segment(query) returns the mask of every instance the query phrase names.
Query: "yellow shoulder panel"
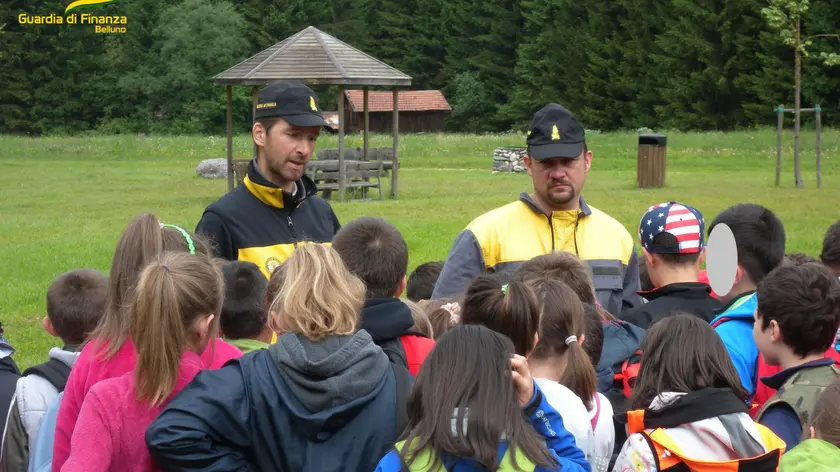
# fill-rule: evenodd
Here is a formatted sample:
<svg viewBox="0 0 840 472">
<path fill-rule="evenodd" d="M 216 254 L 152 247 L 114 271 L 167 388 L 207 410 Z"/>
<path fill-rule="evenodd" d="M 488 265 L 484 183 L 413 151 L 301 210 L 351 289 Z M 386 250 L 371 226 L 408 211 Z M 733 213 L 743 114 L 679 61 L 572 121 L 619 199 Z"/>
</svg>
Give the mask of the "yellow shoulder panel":
<svg viewBox="0 0 840 472">
<path fill-rule="evenodd" d="M 520 201 L 516 201 L 490 211 L 478 217 L 468 225 L 468 229 L 472 231 L 482 249 L 485 264 L 489 269 L 501 263 L 514 262 L 522 262 L 539 255 L 551 252 L 551 233 L 547 217 L 537 214 Z"/>
</svg>

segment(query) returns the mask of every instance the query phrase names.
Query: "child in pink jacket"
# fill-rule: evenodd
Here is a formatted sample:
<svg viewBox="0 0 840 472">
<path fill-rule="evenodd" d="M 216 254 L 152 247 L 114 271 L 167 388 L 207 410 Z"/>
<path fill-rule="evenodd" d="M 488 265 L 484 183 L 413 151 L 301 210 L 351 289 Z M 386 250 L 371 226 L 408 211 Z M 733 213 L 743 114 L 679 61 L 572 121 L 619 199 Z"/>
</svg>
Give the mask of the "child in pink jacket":
<svg viewBox="0 0 840 472">
<path fill-rule="evenodd" d="M 109 275 L 109 285 L 105 312 L 97 328 L 90 336 L 91 340 L 83 349 L 72 370 L 66 385 L 56 424 L 53 452 L 52 472 L 59 472 L 70 454 L 71 440 L 84 397 L 97 382 L 121 376 L 134 370 L 136 363 L 135 345 L 128 332 L 133 320 L 129 307 L 132 296 L 131 288 L 137 284 L 141 270 L 163 251 L 174 251 L 209 257 L 212 252 L 205 242 L 180 227 L 162 224 L 153 214 L 143 214 L 131 221 L 124 231 L 116 247 Z M 204 368 L 216 369 L 232 358 L 242 357 L 240 350 L 216 337 L 203 351 L 200 364 Z"/>
<path fill-rule="evenodd" d="M 71 440 L 69 457 L 60 468 L 61 472 L 152 471 L 157 470 L 146 447 L 145 434 L 147 428 L 172 396 L 184 388 L 202 368 L 201 354 L 216 336 L 224 289 L 221 273 L 208 257 L 171 252 L 165 253 L 145 268 L 140 277 L 130 309 L 133 321 L 131 336 L 134 341 L 137 356 L 135 371 L 96 383 L 85 396 Z"/>
</svg>

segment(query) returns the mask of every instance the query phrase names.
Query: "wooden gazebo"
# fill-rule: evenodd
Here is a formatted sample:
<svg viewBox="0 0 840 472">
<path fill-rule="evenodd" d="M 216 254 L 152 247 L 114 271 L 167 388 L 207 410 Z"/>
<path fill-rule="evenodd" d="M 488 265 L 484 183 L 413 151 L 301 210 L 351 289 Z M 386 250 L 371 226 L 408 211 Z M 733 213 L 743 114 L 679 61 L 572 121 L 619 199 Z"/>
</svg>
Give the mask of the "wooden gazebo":
<svg viewBox="0 0 840 472">
<path fill-rule="evenodd" d="M 412 78 L 404 73 L 318 29 L 311 26 L 235 65 L 214 77 L 215 83 L 225 85 L 227 94 L 227 142 L 228 188 L 233 190 L 232 107 L 232 85 L 252 86 L 252 116 L 255 111 L 260 86 L 279 80 L 297 80 L 310 85 L 336 84 L 339 88 L 338 114 L 339 118 L 338 154 L 339 166 L 339 199 L 345 198 L 346 170 L 344 162 L 344 134 L 345 86 L 364 87 L 364 160 L 368 159 L 368 143 L 369 120 L 368 103 L 369 87 L 392 87 L 394 103 L 398 104 L 399 88 L 410 86 Z M 393 152 L 391 194 L 395 199 L 398 195 L 398 176 L 399 106 L 393 108 Z"/>
</svg>

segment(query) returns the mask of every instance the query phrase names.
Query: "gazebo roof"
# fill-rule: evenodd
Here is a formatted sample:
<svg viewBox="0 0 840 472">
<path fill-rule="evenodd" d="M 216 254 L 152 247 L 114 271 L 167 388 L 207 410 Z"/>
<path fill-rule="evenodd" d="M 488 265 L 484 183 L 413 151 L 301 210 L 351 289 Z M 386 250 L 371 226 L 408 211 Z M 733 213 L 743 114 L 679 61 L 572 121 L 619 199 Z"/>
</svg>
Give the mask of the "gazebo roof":
<svg viewBox="0 0 840 472">
<path fill-rule="evenodd" d="M 261 85 L 278 80 L 298 80 L 311 84 L 334 84 L 380 86 L 411 86 L 411 77 L 375 58 L 311 26 L 303 30 L 237 64 L 214 77 L 216 84 Z"/>
</svg>

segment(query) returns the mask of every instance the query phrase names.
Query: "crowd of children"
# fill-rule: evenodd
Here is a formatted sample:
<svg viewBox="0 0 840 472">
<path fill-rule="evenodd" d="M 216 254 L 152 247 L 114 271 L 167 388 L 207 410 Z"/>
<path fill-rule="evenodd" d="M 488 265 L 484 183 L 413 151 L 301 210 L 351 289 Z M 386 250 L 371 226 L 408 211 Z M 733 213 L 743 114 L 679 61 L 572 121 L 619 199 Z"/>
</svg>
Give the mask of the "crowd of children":
<svg viewBox="0 0 840 472">
<path fill-rule="evenodd" d="M 559 252 L 538 256 L 509 271 L 475 277 L 460 297 L 431 299 L 443 263 L 427 262 L 408 274 L 409 247 L 398 229 L 380 218 L 363 217 L 345 224 L 329 244 L 301 244 L 267 278 L 253 262 L 217 260 L 205 239 L 147 213 L 132 219 L 117 243 L 109 274 L 79 268 L 59 275 L 47 289 L 44 330 L 61 341 L 44 362 L 20 373 L 0 327 L 0 409 L 5 413 L 0 462 L 0 472 L 121 471 L 475 471 L 654 472 L 670 470 L 819 472 L 838 469 L 840 454 L 840 221 L 828 228 L 819 259 L 785 252 L 785 227 L 773 211 L 756 204 L 739 204 L 723 210 L 708 226 L 698 209 L 673 200 L 647 208 L 638 226 L 643 306 L 612 314 L 598 304 L 592 270 L 573 253 Z M 734 287 L 727 293 L 713 293 L 702 272 L 706 235 L 723 223 L 732 230 L 738 252 Z"/>
</svg>

